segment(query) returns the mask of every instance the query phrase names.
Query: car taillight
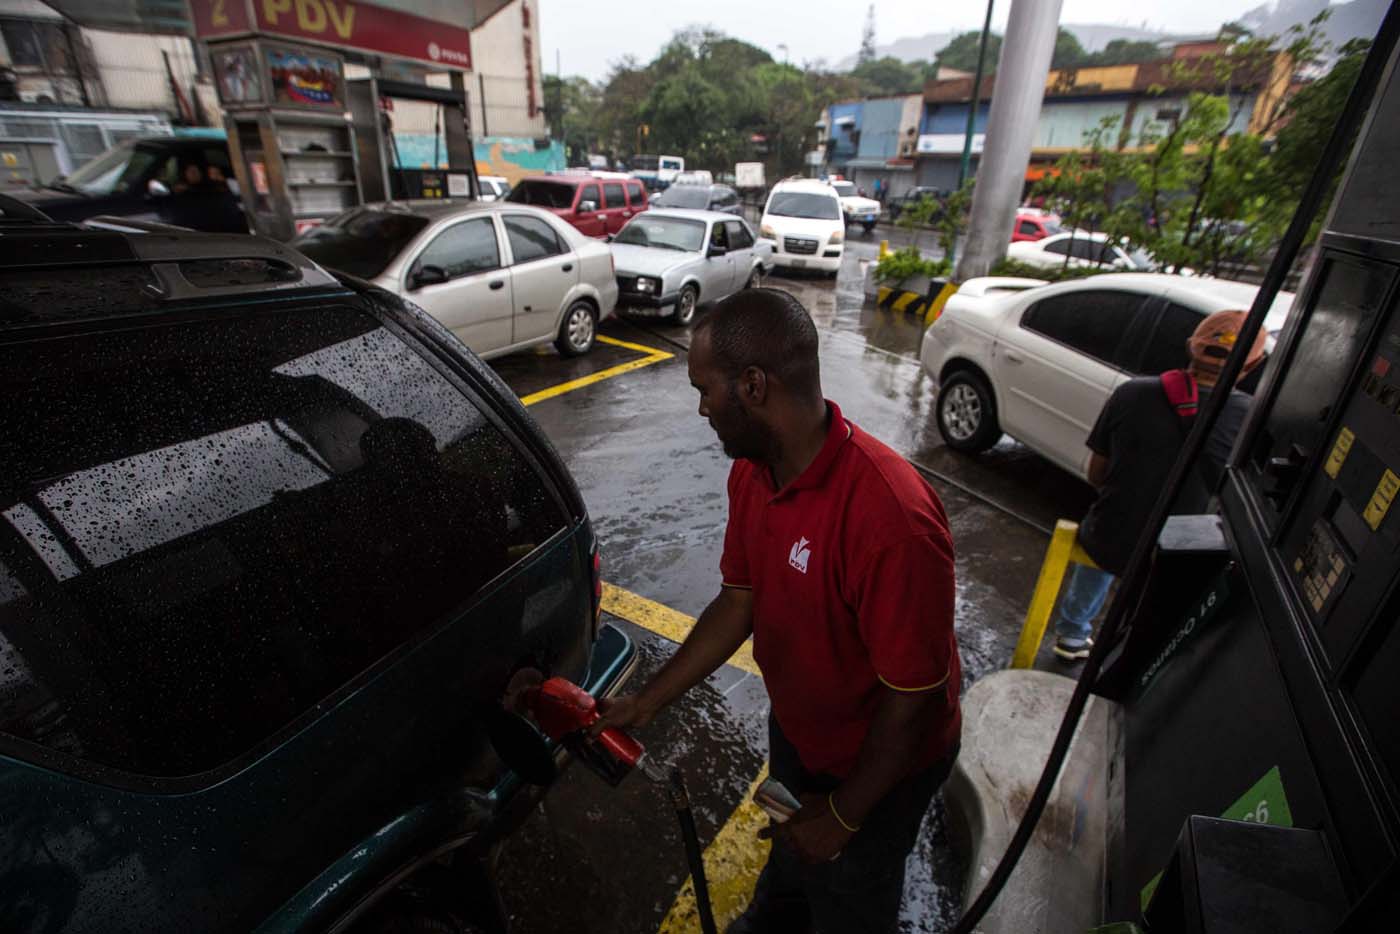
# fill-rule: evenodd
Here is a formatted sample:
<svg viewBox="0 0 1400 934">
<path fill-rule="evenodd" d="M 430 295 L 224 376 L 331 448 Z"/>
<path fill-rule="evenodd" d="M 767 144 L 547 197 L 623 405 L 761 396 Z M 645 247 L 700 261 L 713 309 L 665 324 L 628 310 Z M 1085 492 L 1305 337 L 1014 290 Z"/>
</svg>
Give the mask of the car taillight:
<svg viewBox="0 0 1400 934">
<path fill-rule="evenodd" d="M 601 553 L 595 544 L 592 554 L 591 566 L 593 590 L 593 614 L 594 638 L 597 638 L 601 616 L 601 606 L 603 590 L 603 584 L 601 574 Z"/>
</svg>

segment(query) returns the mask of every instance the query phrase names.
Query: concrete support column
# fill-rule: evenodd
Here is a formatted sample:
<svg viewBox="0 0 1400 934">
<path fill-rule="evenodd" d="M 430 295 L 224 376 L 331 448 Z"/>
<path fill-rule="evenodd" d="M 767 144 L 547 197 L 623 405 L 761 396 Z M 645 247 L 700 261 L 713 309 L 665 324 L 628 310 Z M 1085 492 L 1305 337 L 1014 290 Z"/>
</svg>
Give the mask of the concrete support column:
<svg viewBox="0 0 1400 934">
<path fill-rule="evenodd" d="M 966 244 L 956 270 L 957 282 L 987 274 L 993 264 L 1005 257 L 1037 127 L 1047 77 L 1055 43 L 1063 0 L 1013 0 L 997 69 L 983 151 L 979 164 Z"/>
</svg>

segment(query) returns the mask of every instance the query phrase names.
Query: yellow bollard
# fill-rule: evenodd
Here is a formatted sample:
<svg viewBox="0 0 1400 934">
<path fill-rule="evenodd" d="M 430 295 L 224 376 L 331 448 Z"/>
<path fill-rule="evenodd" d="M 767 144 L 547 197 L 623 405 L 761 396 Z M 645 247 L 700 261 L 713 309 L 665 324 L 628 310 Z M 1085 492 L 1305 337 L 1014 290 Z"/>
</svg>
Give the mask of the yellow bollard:
<svg viewBox="0 0 1400 934">
<path fill-rule="evenodd" d="M 1078 523 L 1062 519 L 1057 522 L 1040 571 L 1011 664 L 1011 668 L 1031 668 L 1037 655 L 1070 562 L 1098 567 L 1076 542 Z"/>
<path fill-rule="evenodd" d="M 884 259 L 889 253 L 889 242 L 886 238 L 880 241 L 878 255 L 878 259 Z"/>
</svg>

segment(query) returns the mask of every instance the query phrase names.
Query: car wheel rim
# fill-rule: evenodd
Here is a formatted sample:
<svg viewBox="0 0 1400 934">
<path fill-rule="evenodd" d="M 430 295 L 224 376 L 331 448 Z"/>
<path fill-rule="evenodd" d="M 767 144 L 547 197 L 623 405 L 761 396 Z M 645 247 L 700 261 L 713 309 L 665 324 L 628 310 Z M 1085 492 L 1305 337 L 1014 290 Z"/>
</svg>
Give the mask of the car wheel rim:
<svg viewBox="0 0 1400 934">
<path fill-rule="evenodd" d="M 592 316 L 587 308 L 580 306 L 575 308 L 571 315 L 568 330 L 570 346 L 576 350 L 585 350 L 590 346 L 594 335 L 594 328 Z"/>
<path fill-rule="evenodd" d="M 980 397 L 974 388 L 963 382 L 951 388 L 944 398 L 942 409 L 943 423 L 949 435 L 955 440 L 961 442 L 969 440 L 979 429 L 982 417 L 982 406 Z"/>
<path fill-rule="evenodd" d="M 761 284 L 761 276 L 759 270 L 754 270 L 752 273 L 748 283 L 748 288 L 758 288 Z"/>
<path fill-rule="evenodd" d="M 692 291 L 686 290 L 680 295 L 677 319 L 682 323 L 689 323 L 694 314 L 695 306 L 695 296 Z"/>
</svg>

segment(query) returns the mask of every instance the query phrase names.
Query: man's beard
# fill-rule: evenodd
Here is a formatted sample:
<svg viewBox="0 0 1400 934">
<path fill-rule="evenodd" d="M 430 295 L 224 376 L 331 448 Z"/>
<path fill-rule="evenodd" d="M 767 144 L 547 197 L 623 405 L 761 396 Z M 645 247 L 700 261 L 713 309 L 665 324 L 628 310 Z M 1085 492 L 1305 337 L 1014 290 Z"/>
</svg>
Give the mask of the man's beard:
<svg viewBox="0 0 1400 934">
<path fill-rule="evenodd" d="M 730 386 L 726 408 L 731 414 L 731 424 L 726 427 L 725 436 L 720 437 L 724 453 L 732 459 L 743 459 L 763 463 L 774 463 L 779 459 L 781 452 L 780 443 L 775 433 L 747 412 L 740 401 L 737 387 Z"/>
</svg>

